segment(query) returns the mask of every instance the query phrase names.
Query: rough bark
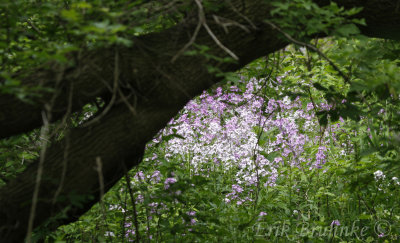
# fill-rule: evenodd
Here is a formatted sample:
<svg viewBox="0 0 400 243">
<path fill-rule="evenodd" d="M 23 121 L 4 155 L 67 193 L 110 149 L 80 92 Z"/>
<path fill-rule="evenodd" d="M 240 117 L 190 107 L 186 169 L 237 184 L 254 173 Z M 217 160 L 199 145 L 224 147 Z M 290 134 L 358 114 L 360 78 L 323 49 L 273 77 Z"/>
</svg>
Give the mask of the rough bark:
<svg viewBox="0 0 400 243">
<path fill-rule="evenodd" d="M 40 69 L 16 75 L 17 79 L 23 75 L 22 84 L 31 87 L 40 86 L 57 90 L 55 99 L 52 103 L 52 120 L 58 120 L 68 111 L 70 92 L 73 93 L 70 110 L 75 111 L 96 98 L 110 91 L 113 85 L 113 67 L 114 49 L 109 47 L 108 49 L 88 51 L 83 49 L 78 53 L 71 54 L 74 65 L 64 69 L 51 64 Z M 26 103 L 11 95 L 0 95 L 0 123 L 3 127 L 0 131 L 0 139 L 21 133 L 29 131 L 42 125 L 42 119 L 41 112 L 46 104 L 52 100 L 54 93 L 44 91 L 39 93 L 39 98 L 33 98 L 33 103 Z M 357 17 L 366 19 L 368 26 L 360 26 L 363 34 L 373 37 L 395 39 L 400 40 L 400 4 L 394 0 L 376 0 L 372 1 L 352 0 L 335 1 L 340 5 L 348 8 L 359 6 L 365 8 Z M 173 56 L 172 52 L 177 51 L 189 40 L 188 36 L 194 32 L 195 23 L 184 23 L 172 29 L 164 31 L 159 35 L 162 39 L 158 40 L 153 35 L 136 38 L 136 44 L 142 43 L 144 50 L 140 51 L 139 45 L 123 52 L 127 55 L 138 55 L 136 59 L 142 59 L 146 54 L 153 55 L 160 51 Z M 252 9 L 252 6 L 261 6 L 262 2 L 256 1 L 244 1 L 240 3 L 232 2 L 242 14 L 248 17 L 261 28 L 266 28 L 260 24 L 261 20 L 268 17 L 269 9 L 265 4 L 258 9 Z M 223 10 L 216 15 L 227 17 L 250 27 L 241 17 L 231 11 L 227 13 Z M 129 82 L 134 81 L 136 76 L 145 73 L 136 66 L 137 73 L 130 73 Z M 234 35 L 232 31 L 229 35 L 221 36 L 224 44 Z M 319 4 L 327 4 L 327 0 L 318 0 Z M 169 60 L 161 66 L 171 66 Z M 159 63 L 154 57 L 152 63 Z M 266 53 L 261 54 L 262 50 L 257 50 L 261 55 Z"/>
<path fill-rule="evenodd" d="M 56 121 L 69 110 L 76 110 L 86 103 L 107 92 L 113 86 L 116 56 L 118 56 L 118 84 L 132 87 L 135 96 L 128 98 L 134 108 L 134 113 L 122 102 L 117 104 L 103 117 L 96 123 L 84 128 L 75 128 L 61 141 L 48 148 L 44 161 L 44 172 L 40 190 L 34 226 L 38 226 L 62 211 L 66 212 L 66 217 L 52 223 L 56 226 L 76 219 L 90 208 L 99 198 L 99 182 L 96 167 L 96 158 L 101 158 L 105 190 L 110 189 L 124 174 L 124 168 L 130 169 L 141 161 L 145 144 L 192 98 L 220 80 L 208 72 L 206 64 L 217 66 L 223 71 L 234 71 L 255 59 L 283 48 L 289 43 L 262 21 L 270 14 L 268 4 L 261 0 L 230 1 L 256 25 L 257 29 L 252 28 L 250 24 L 230 8 L 225 8 L 216 14 L 248 26 L 249 33 L 238 27 L 230 27 L 227 34 L 217 25 L 209 22 L 220 41 L 240 58 L 238 63 L 218 63 L 199 56 L 181 56 L 172 64 L 171 59 L 189 40 L 195 29 L 197 23 L 183 23 L 165 31 L 140 37 L 134 40 L 135 44 L 132 48 L 113 48 L 95 51 L 84 51 L 79 60 L 74 66 L 58 71 L 44 69 L 33 72 L 23 80 L 30 85 L 35 85 L 39 82 L 51 87 L 54 83 L 54 77 L 58 77 L 60 85 L 55 100 L 52 93 L 44 93 L 35 106 L 17 101 L 13 97 L 0 95 L 0 110 L 1 138 L 28 131 L 42 124 L 41 111 L 44 104 L 53 103 L 52 115 Z M 38 165 L 37 161 L 14 180 L 0 189 L 0 242 L 21 242 L 25 235 Z M 365 10 L 359 15 L 366 18 L 372 27 L 363 27 L 363 32 L 371 36 L 398 38 L 394 35 L 388 36 L 389 30 L 395 30 L 400 33 L 400 19 L 395 7 L 397 1 L 382 0 L 368 1 L 343 1 L 346 7 L 357 6 L 364 6 Z M 213 55 L 222 57 L 227 55 L 215 42 L 203 28 L 196 39 L 197 44 L 209 46 Z M 72 103 L 68 109 L 69 94 L 73 92 Z M 61 174 L 65 174 L 65 181 L 60 186 Z M 54 202 L 57 189 L 60 193 Z M 76 199 L 81 197 L 82 201 L 77 202 Z M 391 19 L 384 20 L 388 15 Z"/>
</svg>

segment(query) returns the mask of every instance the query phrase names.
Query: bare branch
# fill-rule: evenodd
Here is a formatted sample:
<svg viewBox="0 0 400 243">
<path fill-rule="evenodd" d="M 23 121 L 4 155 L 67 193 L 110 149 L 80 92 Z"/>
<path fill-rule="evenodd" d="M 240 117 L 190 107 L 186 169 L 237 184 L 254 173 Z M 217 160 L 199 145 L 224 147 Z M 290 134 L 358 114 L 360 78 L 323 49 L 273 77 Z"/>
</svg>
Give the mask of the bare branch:
<svg viewBox="0 0 400 243">
<path fill-rule="evenodd" d="M 32 239 L 31 238 L 36 210 L 38 200 L 39 190 L 41 182 L 43 171 L 43 166 L 44 164 L 46 151 L 47 147 L 48 139 L 47 139 L 49 127 L 48 116 L 47 118 L 46 112 L 43 111 L 42 114 L 44 126 L 42 127 L 40 137 L 42 138 L 41 147 L 40 158 L 36 177 L 36 181 L 35 185 L 34 190 L 31 207 L 26 236 L 27 243 L 30 243 Z"/>
<path fill-rule="evenodd" d="M 199 20 L 195 30 L 189 42 L 180 50 L 178 52 L 171 60 L 171 63 L 174 63 L 178 57 L 184 53 L 195 41 L 198 34 L 202 25 L 200 13 L 200 10 L 199 12 Z"/>
<path fill-rule="evenodd" d="M 257 30 L 258 29 L 254 23 L 249 18 L 238 11 L 236 7 L 232 4 L 231 0 L 226 1 L 228 2 L 233 11 L 249 23 L 251 27 L 255 30 Z"/>
<path fill-rule="evenodd" d="M 222 17 L 215 15 L 213 15 L 214 21 L 218 24 L 222 26 L 226 34 L 227 33 L 228 35 L 228 27 L 231 26 L 236 26 L 242 29 L 248 33 L 252 32 L 246 27 L 247 26 L 241 24 L 236 21 Z"/>
<path fill-rule="evenodd" d="M 199 11 L 200 21 L 201 21 L 203 26 L 206 30 L 207 32 L 212 38 L 218 46 L 226 52 L 233 58 L 236 60 L 240 60 L 239 59 L 233 52 L 223 45 L 220 41 L 215 35 L 207 24 L 205 15 L 204 10 L 202 5 L 201 0 L 195 0 L 196 4 L 198 5 Z"/>
<path fill-rule="evenodd" d="M 102 112 L 102 113 L 97 116 L 93 119 L 83 124 L 83 127 L 87 127 L 95 123 L 100 121 L 102 117 L 103 117 L 107 114 L 114 104 L 116 99 L 118 90 L 119 90 L 118 86 L 119 78 L 119 56 L 118 51 L 115 51 L 114 62 L 114 82 L 111 100 L 110 101 L 109 103 Z"/>
</svg>

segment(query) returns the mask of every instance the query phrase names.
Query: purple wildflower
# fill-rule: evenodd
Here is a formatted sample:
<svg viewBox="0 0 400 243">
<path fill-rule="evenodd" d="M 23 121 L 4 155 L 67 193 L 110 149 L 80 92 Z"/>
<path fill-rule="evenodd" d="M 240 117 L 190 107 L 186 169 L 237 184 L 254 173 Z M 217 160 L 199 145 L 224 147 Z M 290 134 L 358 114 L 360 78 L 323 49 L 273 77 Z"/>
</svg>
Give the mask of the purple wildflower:
<svg viewBox="0 0 400 243">
<path fill-rule="evenodd" d="M 335 226 L 333 225 L 340 226 L 341 225 L 339 220 L 333 220 L 331 224 L 331 226 Z"/>
<path fill-rule="evenodd" d="M 164 183 L 164 187 L 166 191 L 170 186 L 170 184 L 173 184 L 177 182 L 177 180 L 175 178 L 171 177 L 172 178 L 167 178 Z"/>
</svg>

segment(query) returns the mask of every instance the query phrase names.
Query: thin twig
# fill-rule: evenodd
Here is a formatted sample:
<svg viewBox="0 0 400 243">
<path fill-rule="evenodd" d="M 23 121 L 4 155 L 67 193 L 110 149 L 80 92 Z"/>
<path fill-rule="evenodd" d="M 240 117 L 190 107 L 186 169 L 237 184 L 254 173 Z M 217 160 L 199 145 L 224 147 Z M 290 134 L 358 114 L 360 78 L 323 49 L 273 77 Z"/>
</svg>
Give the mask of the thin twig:
<svg viewBox="0 0 400 243">
<path fill-rule="evenodd" d="M 254 30 L 257 30 L 258 29 L 254 23 L 246 16 L 241 13 L 240 12 L 232 3 L 230 0 L 226 1 L 228 2 L 234 12 L 237 14 L 249 23 Z"/>
<path fill-rule="evenodd" d="M 114 64 L 114 78 L 113 91 L 111 99 L 109 103 L 102 112 L 102 113 L 97 116 L 91 120 L 86 123 L 81 126 L 83 127 L 87 127 L 101 120 L 101 118 L 105 116 L 107 114 L 114 104 L 116 99 L 118 90 L 119 90 L 118 86 L 119 78 L 119 55 L 117 50 L 115 51 Z"/>
<path fill-rule="evenodd" d="M 106 215 L 106 211 L 103 199 L 104 197 L 105 192 L 104 185 L 104 178 L 103 174 L 102 167 L 101 157 L 97 156 L 99 157 L 96 157 L 96 169 L 98 173 L 99 182 L 100 190 L 100 198 L 99 202 L 103 218 L 107 231 L 109 231 L 108 226 Z"/>
<path fill-rule="evenodd" d="M 120 88 L 119 90 L 118 88 L 118 92 L 122 100 L 134 116 L 138 115 L 137 114 L 136 110 L 135 109 L 135 104 L 132 106 L 129 102 L 127 98 L 123 93 Z M 135 101 L 134 101 L 136 104 L 136 97 L 135 95 Z"/>
<path fill-rule="evenodd" d="M 96 165 L 97 165 L 96 169 L 98 173 L 99 182 L 100 188 L 100 200 L 101 202 L 104 195 L 104 180 L 102 170 L 102 164 L 101 159 L 98 155 L 98 157 L 96 157 Z"/>
<path fill-rule="evenodd" d="M 218 46 L 231 56 L 233 58 L 236 60 L 239 60 L 239 58 L 230 50 L 222 44 L 212 31 L 208 25 L 206 21 L 206 19 L 203 7 L 201 1 L 202 0 L 195 0 L 196 3 L 198 7 L 199 13 L 199 21 L 198 25 L 200 24 L 205 28 L 207 32 Z"/>
<path fill-rule="evenodd" d="M 125 173 L 125 177 L 128 189 L 128 190 L 130 197 L 133 209 L 134 223 L 136 234 L 136 242 L 140 242 L 139 227 L 139 225 L 137 217 L 138 215 L 137 216 L 136 204 L 132 189 L 130 184 L 130 180 L 127 169 L 125 165 L 126 164 L 123 164 Z"/>
<path fill-rule="evenodd" d="M 57 200 L 58 197 L 62 190 L 64 183 L 66 175 L 68 162 L 68 153 L 70 145 L 70 135 L 68 134 L 65 135 L 66 144 L 64 152 L 63 163 L 63 169 L 61 175 L 60 182 L 56 191 L 53 198 L 53 205 L 56 204 Z"/>
<path fill-rule="evenodd" d="M 40 185 L 43 172 L 43 168 L 45 157 L 47 147 L 48 139 L 42 139 L 41 146 L 40 158 L 38 168 L 34 190 L 31 207 L 30 214 L 28 222 L 28 226 L 26 239 L 27 243 L 31 243 L 31 237 L 36 210 L 38 199 Z M 42 115 L 43 123 L 44 124 L 41 129 L 41 133 L 40 137 L 44 138 L 47 137 L 49 128 L 49 123 L 47 115 L 46 117 L 46 112 L 42 111 Z"/>
<path fill-rule="evenodd" d="M 224 29 L 225 33 L 229 33 L 228 28 L 226 27 L 232 26 L 236 26 L 244 30 L 245 32 L 250 33 L 250 31 L 246 26 L 239 23 L 233 20 L 222 17 L 215 15 L 213 15 L 213 17 L 214 21 Z"/>
<path fill-rule="evenodd" d="M 240 59 L 230 50 L 222 44 L 219 40 L 214 34 L 208 25 L 206 21 L 205 13 L 204 12 L 203 7 L 201 4 L 200 0 L 195 0 L 199 8 L 199 11 L 201 11 L 201 19 L 203 23 L 203 26 L 214 41 L 218 46 L 230 55 L 233 59 L 238 60 Z"/>
<path fill-rule="evenodd" d="M 56 78 L 56 91 L 53 95 L 49 103 L 44 104 L 44 110 L 42 110 L 42 114 L 43 126 L 42 126 L 39 138 L 41 139 L 41 147 L 40 156 L 36 178 L 35 186 L 34 188 L 31 207 L 28 222 L 26 241 L 28 243 L 32 243 L 32 237 L 31 237 L 33 229 L 34 221 L 38 199 L 40 186 L 44 168 L 45 157 L 47 149 L 47 146 L 50 141 L 49 133 L 49 129 L 51 118 L 51 112 L 54 105 L 57 97 L 60 92 L 59 86 L 60 86 L 62 78 L 64 74 L 65 67 L 62 66 Z"/>
<path fill-rule="evenodd" d="M 53 137 L 61 128 L 64 124 L 66 124 L 68 118 L 69 118 L 72 111 L 73 93 L 73 82 L 71 82 L 70 85 L 68 101 L 67 111 L 63 117 L 62 121 L 61 122 L 54 130 L 50 136 L 51 137 Z"/>
<path fill-rule="evenodd" d="M 41 34 L 41 31 L 35 26 L 33 22 L 28 19 L 27 21 L 28 23 L 32 28 L 33 29 L 38 33 Z"/>
<path fill-rule="evenodd" d="M 199 12 L 199 20 L 197 24 L 196 28 L 190 40 L 182 49 L 178 51 L 176 55 L 171 59 L 171 63 L 174 63 L 180 55 L 181 55 L 192 45 L 193 45 L 196 39 L 202 25 L 202 22 L 200 20 L 200 10 Z"/>
<path fill-rule="evenodd" d="M 207 24 L 205 15 L 201 0 L 195 0 L 195 1 L 198 6 L 198 17 L 199 19 L 197 25 L 193 34 L 191 38 L 187 44 L 180 50 L 178 52 L 172 59 L 171 62 L 174 63 L 178 57 L 184 53 L 191 45 L 193 45 L 197 37 L 201 27 L 202 25 L 206 30 L 207 32 L 212 38 L 218 46 L 226 52 L 233 58 L 236 60 L 240 60 L 239 59 L 233 52 L 223 45 L 215 35 Z M 236 22 L 232 21 L 230 22 L 232 23 L 224 23 L 220 22 L 219 17 L 214 15 L 214 20 L 224 28 L 225 32 L 227 32 L 226 26 L 229 25 L 236 25 L 240 27 L 246 31 L 249 32 L 249 30 L 245 27 Z"/>
</svg>

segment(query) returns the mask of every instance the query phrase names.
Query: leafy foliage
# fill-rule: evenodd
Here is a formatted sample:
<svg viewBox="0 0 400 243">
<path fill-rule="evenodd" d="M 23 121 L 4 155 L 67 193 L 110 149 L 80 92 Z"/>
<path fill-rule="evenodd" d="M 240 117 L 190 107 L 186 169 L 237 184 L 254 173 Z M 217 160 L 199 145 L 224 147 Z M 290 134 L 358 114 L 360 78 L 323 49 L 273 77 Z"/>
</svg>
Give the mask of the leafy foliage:
<svg viewBox="0 0 400 243">
<path fill-rule="evenodd" d="M 398 238 L 399 214 L 398 201 L 399 195 L 397 137 L 397 117 L 393 113 L 397 108 L 397 99 L 394 95 L 382 97 L 375 88 L 356 90 L 354 84 L 363 80 L 354 70 L 350 83 L 342 82 L 336 71 L 329 67 L 329 63 L 303 48 L 291 46 L 281 52 L 256 61 L 241 71 L 241 81 L 233 83 L 228 82 L 222 87 L 205 93 L 189 103 L 186 107 L 148 146 L 144 162 L 137 168 L 130 172 L 132 196 L 122 180 L 104 199 L 104 206 L 109 209 L 105 215 L 100 205 L 95 207 L 77 223 L 60 228 L 54 238 L 88 241 L 95 236 L 98 240 L 135 240 L 138 232 L 141 238 L 156 242 L 171 241 L 246 241 L 266 242 L 283 240 L 316 242 L 331 240 L 358 242 L 373 242 L 378 239 L 394 240 Z M 330 51 L 330 58 L 344 67 L 349 63 L 344 63 L 347 48 L 338 48 L 346 43 L 352 43 L 352 48 L 366 47 L 362 40 L 349 41 L 340 38 L 317 41 L 320 48 Z M 381 40 L 368 40 L 370 46 L 381 46 Z M 353 70 L 361 68 L 361 64 L 352 64 Z M 129 203 L 132 197 L 135 204 Z"/>
</svg>

